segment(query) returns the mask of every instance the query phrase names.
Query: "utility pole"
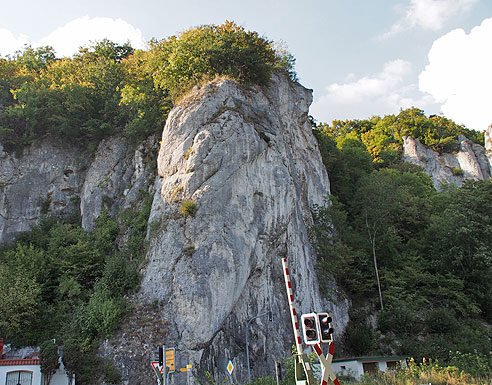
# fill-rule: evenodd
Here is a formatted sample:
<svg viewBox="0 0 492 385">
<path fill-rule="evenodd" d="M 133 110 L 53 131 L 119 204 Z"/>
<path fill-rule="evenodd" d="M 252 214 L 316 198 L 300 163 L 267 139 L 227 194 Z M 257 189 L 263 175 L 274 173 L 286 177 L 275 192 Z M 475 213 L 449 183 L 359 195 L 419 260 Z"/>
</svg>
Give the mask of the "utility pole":
<svg viewBox="0 0 492 385">
<path fill-rule="evenodd" d="M 249 328 L 252 321 L 260 317 L 262 317 L 266 315 L 269 315 L 269 319 L 271 322 L 273 316 L 271 310 L 270 311 L 262 313 L 248 320 L 246 328 L 245 336 L 246 354 L 247 365 L 248 373 L 248 382 L 251 382 L 250 360 L 249 353 L 249 342 L 248 338 L 249 332 Z"/>
</svg>

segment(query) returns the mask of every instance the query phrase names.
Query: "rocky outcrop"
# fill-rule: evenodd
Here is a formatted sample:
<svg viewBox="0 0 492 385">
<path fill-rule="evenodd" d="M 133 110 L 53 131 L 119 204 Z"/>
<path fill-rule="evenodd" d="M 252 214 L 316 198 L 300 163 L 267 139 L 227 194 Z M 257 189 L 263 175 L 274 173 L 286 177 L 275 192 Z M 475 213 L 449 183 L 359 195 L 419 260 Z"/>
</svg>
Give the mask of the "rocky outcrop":
<svg viewBox="0 0 492 385">
<path fill-rule="evenodd" d="M 142 189 L 151 184 L 155 176 L 155 163 L 156 140 L 151 138 L 137 147 L 130 145 L 120 137 L 112 137 L 101 142 L 93 155 L 77 146 L 51 139 L 42 141 L 25 148 L 22 156 L 17 157 L 4 151 L 0 145 L 0 244 L 12 241 L 17 234 L 28 230 L 39 221 L 43 215 L 52 215 L 60 217 L 76 214 L 81 216 L 82 224 L 85 229 L 91 229 L 94 221 L 104 208 L 114 215 L 123 207 L 127 207 L 137 200 Z"/>
<path fill-rule="evenodd" d="M 404 137 L 403 152 L 403 160 L 407 162 L 415 164 L 422 167 L 425 172 L 430 176 L 436 189 L 440 189 L 443 184 L 450 183 L 461 186 L 466 179 L 487 180 L 491 177 L 492 171 L 492 164 L 490 156 L 483 147 L 469 140 L 461 134 L 458 138 L 459 150 L 455 153 L 439 153 L 424 145 L 417 139 L 410 137 Z"/>
<path fill-rule="evenodd" d="M 485 146 L 486 154 L 489 160 L 490 164 L 492 164 L 492 125 L 489 125 L 488 129 L 485 132 Z"/>
<path fill-rule="evenodd" d="M 80 190 L 84 179 L 87 154 L 75 147 L 57 142 L 51 142 L 46 140 L 24 149 L 24 154 L 18 158 L 11 154 L 5 153 L 0 145 L 0 243 L 8 242 L 14 239 L 17 234 L 28 230 L 37 223 L 43 214 L 50 214 L 58 216 L 64 216 L 73 213 L 78 207 L 80 196 Z"/>
<path fill-rule="evenodd" d="M 149 363 L 157 346 L 161 344 L 176 348 L 177 368 L 192 364 L 196 375 L 203 375 L 207 369 L 220 381 L 226 376 L 225 367 L 230 359 L 234 365 L 233 380 L 244 382 L 247 376 L 245 334 L 248 326 L 250 359 L 253 377 L 271 374 L 275 359 L 289 355 L 294 342 L 280 258 L 288 258 L 298 312 L 329 311 L 334 314 L 337 333 L 342 331 L 348 321 L 348 303 L 341 297 L 336 304 L 324 301 L 320 296 L 314 267 L 315 257 L 309 241 L 308 228 L 312 223 L 311 210 L 314 204 L 323 204 L 330 186 L 307 115 L 312 98 L 311 91 L 276 74 L 268 89 L 240 87 L 230 80 L 220 79 L 193 91 L 171 111 L 163 132 L 156 170 L 157 139 L 150 139 L 136 147 L 119 137 L 104 139 L 93 154 L 66 143 L 44 141 L 29 147 L 19 159 L 0 150 L 0 242 L 10 241 L 20 232 L 27 230 L 45 214 L 63 216 L 80 213 L 84 229 L 92 229 L 96 217 L 104 210 L 115 216 L 123 209 L 135 205 L 143 191 L 155 194 L 148 229 L 149 248 L 140 291 L 133 300 L 135 312 L 128 316 L 114 336 L 100 345 L 99 354 L 114 363 L 121 373 L 124 383 L 133 385 L 151 382 L 154 377 Z M 186 200 L 194 209 L 181 214 L 179 209 Z M 264 314 L 272 310 L 273 321 Z M 177 373 L 173 381 L 183 382 Z"/>
<path fill-rule="evenodd" d="M 158 160 L 158 177 L 151 215 L 150 244 L 139 297 L 140 302 L 159 304 L 163 317 L 168 321 L 168 333 L 163 343 L 176 349 L 177 365 L 192 364 L 197 373 L 212 372 L 219 381 L 226 377 L 225 366 L 230 359 L 235 367 L 232 377 L 235 382 L 247 380 L 245 335 L 248 324 L 250 357 L 254 377 L 272 373 L 275 358 L 288 355 L 294 342 L 280 259 L 287 256 L 291 270 L 298 312 L 334 310 L 334 304 L 322 302 L 318 289 L 313 252 L 308 239 L 308 227 L 312 224 L 311 209 L 314 204 L 322 204 L 329 191 L 329 183 L 307 115 L 312 98 L 310 91 L 279 76 L 274 76 L 268 91 L 257 87 L 245 89 L 228 80 L 217 80 L 200 89 L 196 89 L 179 105 L 171 111 L 164 129 Z M 103 350 L 109 358 L 126 343 L 122 333 Z M 184 200 L 196 205 L 196 213 L 180 214 L 180 208 Z M 342 306 L 337 324 L 342 326 L 347 320 L 347 309 Z M 125 380 L 130 384 L 141 384 L 139 378 L 129 373 Z M 255 316 L 273 311 L 273 322 L 264 316 L 250 322 Z M 142 353 L 137 346 L 135 353 L 135 361 Z M 120 368 L 125 363 L 116 361 Z"/>
<path fill-rule="evenodd" d="M 82 188 L 80 208 L 82 225 L 85 229 L 92 229 L 95 219 L 101 214 L 102 210 L 108 210 L 111 216 L 116 216 L 122 208 L 128 208 L 139 199 L 142 192 L 147 190 L 155 177 L 155 153 L 157 144 L 155 138 L 151 137 L 136 147 L 130 145 L 122 137 L 112 137 L 101 142 L 86 174 Z"/>
</svg>

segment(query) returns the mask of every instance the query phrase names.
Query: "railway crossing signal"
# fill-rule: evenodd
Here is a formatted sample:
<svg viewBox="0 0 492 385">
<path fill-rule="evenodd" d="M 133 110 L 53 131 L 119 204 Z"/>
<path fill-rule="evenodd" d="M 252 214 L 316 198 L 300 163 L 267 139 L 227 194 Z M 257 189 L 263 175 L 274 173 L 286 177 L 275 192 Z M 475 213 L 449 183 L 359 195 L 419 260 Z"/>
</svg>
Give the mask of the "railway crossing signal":
<svg viewBox="0 0 492 385">
<path fill-rule="evenodd" d="M 305 345 L 312 345 L 320 361 L 322 369 L 322 374 L 321 385 L 328 385 L 328 380 L 332 381 L 334 385 L 340 385 L 338 380 L 331 367 L 334 352 L 332 318 L 328 313 L 323 312 L 319 313 L 310 313 L 301 315 L 301 323 Z M 297 315 L 294 305 L 294 297 L 286 258 L 282 258 L 282 262 L 286 288 L 297 351 L 295 368 L 296 385 L 316 385 L 311 367 L 303 350 Z M 329 343 L 329 351 L 327 357 L 323 354 L 322 343 Z"/>
<path fill-rule="evenodd" d="M 333 333 L 334 331 L 332 325 L 332 317 L 327 313 L 317 313 L 317 317 L 319 322 L 320 332 L 320 338 L 321 342 L 325 343 L 329 343 L 333 341 Z"/>
<path fill-rule="evenodd" d="M 301 316 L 301 323 L 303 331 L 304 342 L 308 345 L 312 345 L 320 343 L 320 330 L 318 318 L 316 313 L 308 313 L 310 314 L 305 314 Z"/>
</svg>

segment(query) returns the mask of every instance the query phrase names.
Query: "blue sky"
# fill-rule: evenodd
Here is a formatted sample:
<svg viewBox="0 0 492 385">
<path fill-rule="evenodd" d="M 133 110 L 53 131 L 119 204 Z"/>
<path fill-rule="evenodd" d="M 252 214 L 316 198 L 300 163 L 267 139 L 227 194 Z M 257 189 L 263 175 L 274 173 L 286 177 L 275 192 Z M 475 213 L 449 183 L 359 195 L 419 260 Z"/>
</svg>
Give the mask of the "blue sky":
<svg viewBox="0 0 492 385">
<path fill-rule="evenodd" d="M 314 102 L 309 112 L 319 121 L 330 122 L 334 119 L 358 119 L 397 112 L 402 108 L 413 106 L 424 109 L 428 115 L 441 113 L 470 128 L 484 130 L 492 121 L 492 0 L 289 0 L 251 0 L 245 1 L 201 0 L 142 0 L 138 2 L 126 0 L 65 0 L 25 1 L 3 1 L 0 17 L 0 54 L 7 55 L 26 44 L 54 46 L 60 56 L 70 55 L 90 40 L 110 39 L 123 42 L 129 39 L 137 49 L 153 37 L 161 39 L 200 24 L 220 24 L 227 20 L 232 20 L 275 41 L 282 41 L 297 60 L 296 67 L 301 84 L 314 90 Z"/>
</svg>

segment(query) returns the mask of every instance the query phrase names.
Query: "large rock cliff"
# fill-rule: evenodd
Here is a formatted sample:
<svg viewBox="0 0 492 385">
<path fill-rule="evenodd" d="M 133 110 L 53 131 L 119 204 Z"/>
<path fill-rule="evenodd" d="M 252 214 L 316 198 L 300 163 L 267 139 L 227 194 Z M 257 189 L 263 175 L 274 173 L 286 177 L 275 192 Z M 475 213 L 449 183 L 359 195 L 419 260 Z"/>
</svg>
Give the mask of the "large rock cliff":
<svg viewBox="0 0 492 385">
<path fill-rule="evenodd" d="M 404 137 L 403 152 L 403 160 L 407 162 L 415 164 L 422 167 L 424 171 L 430 176 L 434 184 L 435 188 L 439 190 L 443 184 L 450 183 L 460 187 L 465 179 L 488 180 L 492 174 L 492 157 L 489 149 L 487 152 L 487 135 L 490 136 L 491 127 L 486 133 L 486 148 L 471 141 L 462 135 L 459 135 L 458 140 L 459 148 L 457 152 L 453 153 L 438 153 L 431 148 L 424 145 L 417 139 L 410 137 Z"/>
<path fill-rule="evenodd" d="M 312 98 L 312 92 L 280 75 L 274 75 L 268 90 L 259 87 L 243 88 L 228 80 L 220 79 L 192 91 L 171 111 L 164 129 L 157 162 L 158 176 L 155 169 L 156 139 L 134 146 L 117 136 L 104 140 L 93 155 L 67 143 L 43 142 L 26 149 L 24 156 L 18 159 L 4 152 L 0 152 L 0 242 L 9 241 L 38 221 L 44 214 L 67 215 L 74 211 L 80 214 L 83 227 L 89 230 L 103 209 L 114 215 L 137 202 L 142 190 L 155 194 L 148 229 L 149 246 L 140 291 L 133 299 L 135 309 L 112 338 L 100 344 L 99 354 L 113 362 L 121 372 L 125 384 L 141 384 L 156 380 L 149 363 L 158 344 L 176 348 L 177 367 L 193 364 L 194 374 L 210 371 L 219 380 L 226 376 L 225 366 L 230 359 L 235 366 L 233 381 L 245 381 L 247 376 L 245 334 L 248 326 L 250 359 L 253 377 L 272 373 L 275 358 L 289 355 L 294 342 L 281 266 L 281 257 L 288 257 L 298 312 L 327 310 L 333 312 L 338 332 L 348 321 L 347 302 L 341 298 L 336 305 L 320 298 L 314 266 L 315 260 L 308 236 L 308 228 L 312 224 L 311 209 L 314 204 L 322 204 L 329 191 L 329 183 L 307 115 Z M 194 215 L 180 214 L 181 205 L 187 199 L 197 205 Z M 265 316 L 252 318 L 272 310 L 273 322 Z M 176 373 L 174 380 L 181 383 L 180 375 Z"/>
<path fill-rule="evenodd" d="M 166 321 L 167 334 L 165 344 L 176 349 L 179 365 L 191 364 L 202 373 L 207 369 L 220 379 L 226 376 L 225 366 L 230 359 L 235 366 L 233 381 L 243 381 L 247 378 L 245 334 L 248 324 L 250 357 L 254 376 L 272 373 L 275 358 L 288 355 L 294 342 L 281 266 L 281 257 L 287 257 L 291 268 L 298 310 L 303 312 L 326 310 L 339 312 L 339 326 L 347 322 L 347 309 L 323 302 L 318 291 L 313 252 L 308 239 L 308 227 L 312 224 L 311 209 L 314 204 L 322 204 L 329 191 L 329 182 L 306 114 L 312 99 L 311 91 L 282 77 L 274 76 L 268 91 L 257 87 L 245 89 L 228 80 L 217 80 L 200 89 L 196 89 L 180 104 L 171 111 L 164 129 L 158 159 L 158 175 L 155 196 L 149 222 L 153 230 L 149 232 L 150 244 L 138 302 L 159 304 L 160 317 Z M 103 355 L 115 358 L 117 366 L 122 367 L 130 349 L 136 363 L 143 351 L 128 343 L 129 328 L 125 328 L 103 347 Z M 132 384 L 139 384 L 142 373 L 137 366 L 128 363 L 122 374 Z M 191 201 L 197 206 L 195 215 L 184 215 L 179 212 L 183 201 Z M 249 323 L 251 319 L 270 310 L 274 313 L 272 322 L 265 316 Z"/>
</svg>

